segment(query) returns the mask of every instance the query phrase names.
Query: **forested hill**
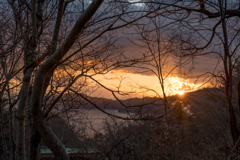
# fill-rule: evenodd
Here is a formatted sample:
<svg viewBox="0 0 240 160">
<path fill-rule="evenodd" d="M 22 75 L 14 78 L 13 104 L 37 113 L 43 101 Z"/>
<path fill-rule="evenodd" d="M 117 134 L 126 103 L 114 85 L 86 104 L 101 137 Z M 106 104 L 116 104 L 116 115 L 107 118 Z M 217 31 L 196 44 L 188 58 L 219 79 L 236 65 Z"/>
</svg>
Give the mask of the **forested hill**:
<svg viewBox="0 0 240 160">
<path fill-rule="evenodd" d="M 96 108 L 105 109 L 116 109 L 122 112 L 127 112 L 125 111 L 134 112 L 138 111 L 145 112 L 149 112 L 149 113 L 158 111 L 160 113 L 164 113 L 164 102 L 162 98 L 154 98 L 150 97 L 138 98 L 132 98 L 124 100 L 119 101 L 110 99 L 93 97 L 85 96 L 85 101 L 83 98 L 72 95 L 67 94 L 63 96 L 66 101 L 59 102 L 57 106 L 62 106 L 61 103 L 64 103 L 66 108 L 75 109 L 98 109 Z M 178 103 L 184 103 L 184 107 L 188 106 L 190 112 L 197 114 L 203 106 L 217 106 L 213 104 L 217 101 L 224 101 L 224 92 L 219 89 L 213 88 L 206 88 L 197 91 L 185 93 L 184 95 L 176 95 L 168 97 L 168 106 L 173 107 Z"/>
</svg>

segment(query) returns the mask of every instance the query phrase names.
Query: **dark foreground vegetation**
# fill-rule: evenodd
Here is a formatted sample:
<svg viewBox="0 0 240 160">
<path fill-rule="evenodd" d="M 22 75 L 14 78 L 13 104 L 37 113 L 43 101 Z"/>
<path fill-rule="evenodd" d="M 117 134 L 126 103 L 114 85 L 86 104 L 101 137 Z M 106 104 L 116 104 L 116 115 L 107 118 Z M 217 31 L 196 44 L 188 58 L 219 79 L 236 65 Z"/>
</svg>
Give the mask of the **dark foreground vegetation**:
<svg viewBox="0 0 240 160">
<path fill-rule="evenodd" d="M 85 159 L 93 160 L 98 159 L 121 159 L 125 160 L 134 159 L 140 159 L 144 160 L 153 159 L 204 159 L 226 159 L 230 158 L 235 159 L 240 155 L 238 151 L 234 150 L 231 139 L 231 135 L 229 132 L 229 126 L 225 123 L 228 119 L 226 101 L 222 90 L 210 88 L 189 93 L 179 96 L 172 96 L 168 101 L 174 102 L 168 117 L 161 119 L 149 120 L 127 121 L 110 117 L 102 120 L 102 125 L 98 128 L 85 128 L 91 125 L 93 120 L 90 118 L 81 125 L 82 121 L 76 120 L 74 126 L 68 119 L 62 118 L 57 115 L 53 115 L 48 122 L 49 125 L 68 151 L 69 157 L 74 160 Z M 54 155 L 43 141 L 39 150 L 39 155 L 40 159 L 48 160 L 54 159 Z M 157 110 L 152 111 L 148 110 L 149 106 L 142 106 L 140 110 L 146 113 L 156 114 Z M 72 109 L 69 109 L 64 113 L 70 115 L 74 111 L 75 113 L 77 108 L 75 104 Z M 87 106 L 79 106 L 78 109 L 90 110 L 88 102 L 84 104 Z M 131 104 L 139 104 L 140 99 L 126 100 L 124 101 L 131 101 Z M 164 109 L 163 105 L 152 104 L 150 108 L 160 108 Z M 109 110 L 112 100 L 105 99 L 104 101 L 107 105 Z M 10 148 L 9 134 L 6 135 L 7 148 Z M 84 114 L 78 111 L 76 112 L 86 118 L 91 115 Z M 5 111 L 4 118 L 7 122 L 8 115 Z M 6 133 L 8 129 L 8 124 L 5 124 Z M 29 126 L 27 123 L 25 130 L 29 130 Z M 155 102 L 152 98 L 146 98 L 150 101 Z M 136 108 L 134 116 L 138 114 Z M 25 137 L 29 137 L 28 132 Z M 26 144 L 26 148 L 30 147 Z M 85 127 L 77 127 L 79 126 L 85 126 Z M 159 113 L 163 113 L 161 110 Z"/>
</svg>

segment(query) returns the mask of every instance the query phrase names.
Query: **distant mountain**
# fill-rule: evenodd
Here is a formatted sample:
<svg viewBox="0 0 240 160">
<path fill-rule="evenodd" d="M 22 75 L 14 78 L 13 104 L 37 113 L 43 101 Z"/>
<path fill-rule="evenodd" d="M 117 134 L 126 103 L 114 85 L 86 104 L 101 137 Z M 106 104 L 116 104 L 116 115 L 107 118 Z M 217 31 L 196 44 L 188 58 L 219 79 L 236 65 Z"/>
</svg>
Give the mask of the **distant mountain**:
<svg viewBox="0 0 240 160">
<path fill-rule="evenodd" d="M 68 107 L 71 109 L 94 109 L 98 108 L 103 109 L 116 109 L 123 113 L 130 112 L 141 114 L 149 114 L 156 113 L 159 115 L 164 114 L 165 112 L 164 102 L 162 98 L 145 97 L 143 98 L 132 98 L 120 101 L 116 100 L 95 97 L 85 96 L 85 99 L 82 98 L 73 94 L 69 95 L 67 94 L 62 97 L 65 99 L 64 103 L 70 104 Z M 168 97 L 168 103 L 170 107 L 169 109 L 173 108 L 176 103 L 184 103 L 184 105 L 188 107 L 188 112 L 191 112 L 191 114 L 197 114 L 201 112 L 201 108 L 205 108 L 202 106 L 216 106 L 215 104 L 216 98 L 221 97 L 221 100 L 224 100 L 224 92 L 216 88 L 207 88 L 199 90 L 192 92 L 188 92 L 183 95 L 176 95 Z M 72 102 L 71 98 L 75 98 Z M 61 102 L 57 103 L 61 105 Z M 68 100 L 69 98 L 70 96 L 70 100 Z"/>
</svg>

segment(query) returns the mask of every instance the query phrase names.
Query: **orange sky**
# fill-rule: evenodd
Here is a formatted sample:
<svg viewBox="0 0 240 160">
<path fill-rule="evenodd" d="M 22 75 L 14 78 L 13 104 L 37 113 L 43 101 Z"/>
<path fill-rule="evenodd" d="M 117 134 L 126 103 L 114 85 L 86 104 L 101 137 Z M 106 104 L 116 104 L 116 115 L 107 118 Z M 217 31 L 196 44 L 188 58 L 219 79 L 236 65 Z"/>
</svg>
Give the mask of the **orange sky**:
<svg viewBox="0 0 240 160">
<path fill-rule="evenodd" d="M 132 97 L 154 96 L 159 95 L 157 96 L 162 96 L 162 91 L 157 77 L 156 76 L 127 73 L 120 71 L 113 71 L 104 76 L 102 75 L 94 76 L 94 78 L 104 85 L 112 89 L 118 90 L 117 89 L 121 83 L 120 90 L 120 91 L 127 92 L 135 92 Z M 164 87 L 165 87 L 167 95 L 171 95 L 180 94 L 184 92 L 188 92 L 196 90 L 202 87 L 202 83 L 195 84 L 189 81 L 182 78 L 175 77 L 169 76 L 170 77 L 166 78 Z M 110 92 L 109 92 L 104 89 L 100 89 L 97 91 L 91 96 L 93 96 L 97 95 L 106 98 L 110 98 L 112 99 L 113 97 Z"/>
</svg>

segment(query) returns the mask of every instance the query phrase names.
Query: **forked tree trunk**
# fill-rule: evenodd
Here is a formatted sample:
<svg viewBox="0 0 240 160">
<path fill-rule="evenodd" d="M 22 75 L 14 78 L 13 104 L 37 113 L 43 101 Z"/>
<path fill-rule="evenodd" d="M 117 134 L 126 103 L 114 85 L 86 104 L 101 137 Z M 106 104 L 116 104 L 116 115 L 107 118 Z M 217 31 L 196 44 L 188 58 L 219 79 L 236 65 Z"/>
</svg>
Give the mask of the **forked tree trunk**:
<svg viewBox="0 0 240 160">
<path fill-rule="evenodd" d="M 64 42 L 60 48 L 50 57 L 48 59 L 45 63 L 41 65 L 36 74 L 33 87 L 30 106 L 31 108 L 31 116 L 33 120 L 34 124 L 38 131 L 38 132 L 45 143 L 50 149 L 53 153 L 57 159 L 66 160 L 70 159 L 69 158 L 64 146 L 61 142 L 52 131 L 45 120 L 41 106 L 43 92 L 45 80 L 45 77 L 51 68 L 56 66 L 57 64 L 62 58 L 69 50 L 72 46 L 79 36 L 86 23 L 89 21 L 100 6 L 102 4 L 103 0 L 94 0 L 85 11 L 79 18 L 76 22 L 73 28 L 69 34 L 67 39 Z"/>
</svg>

